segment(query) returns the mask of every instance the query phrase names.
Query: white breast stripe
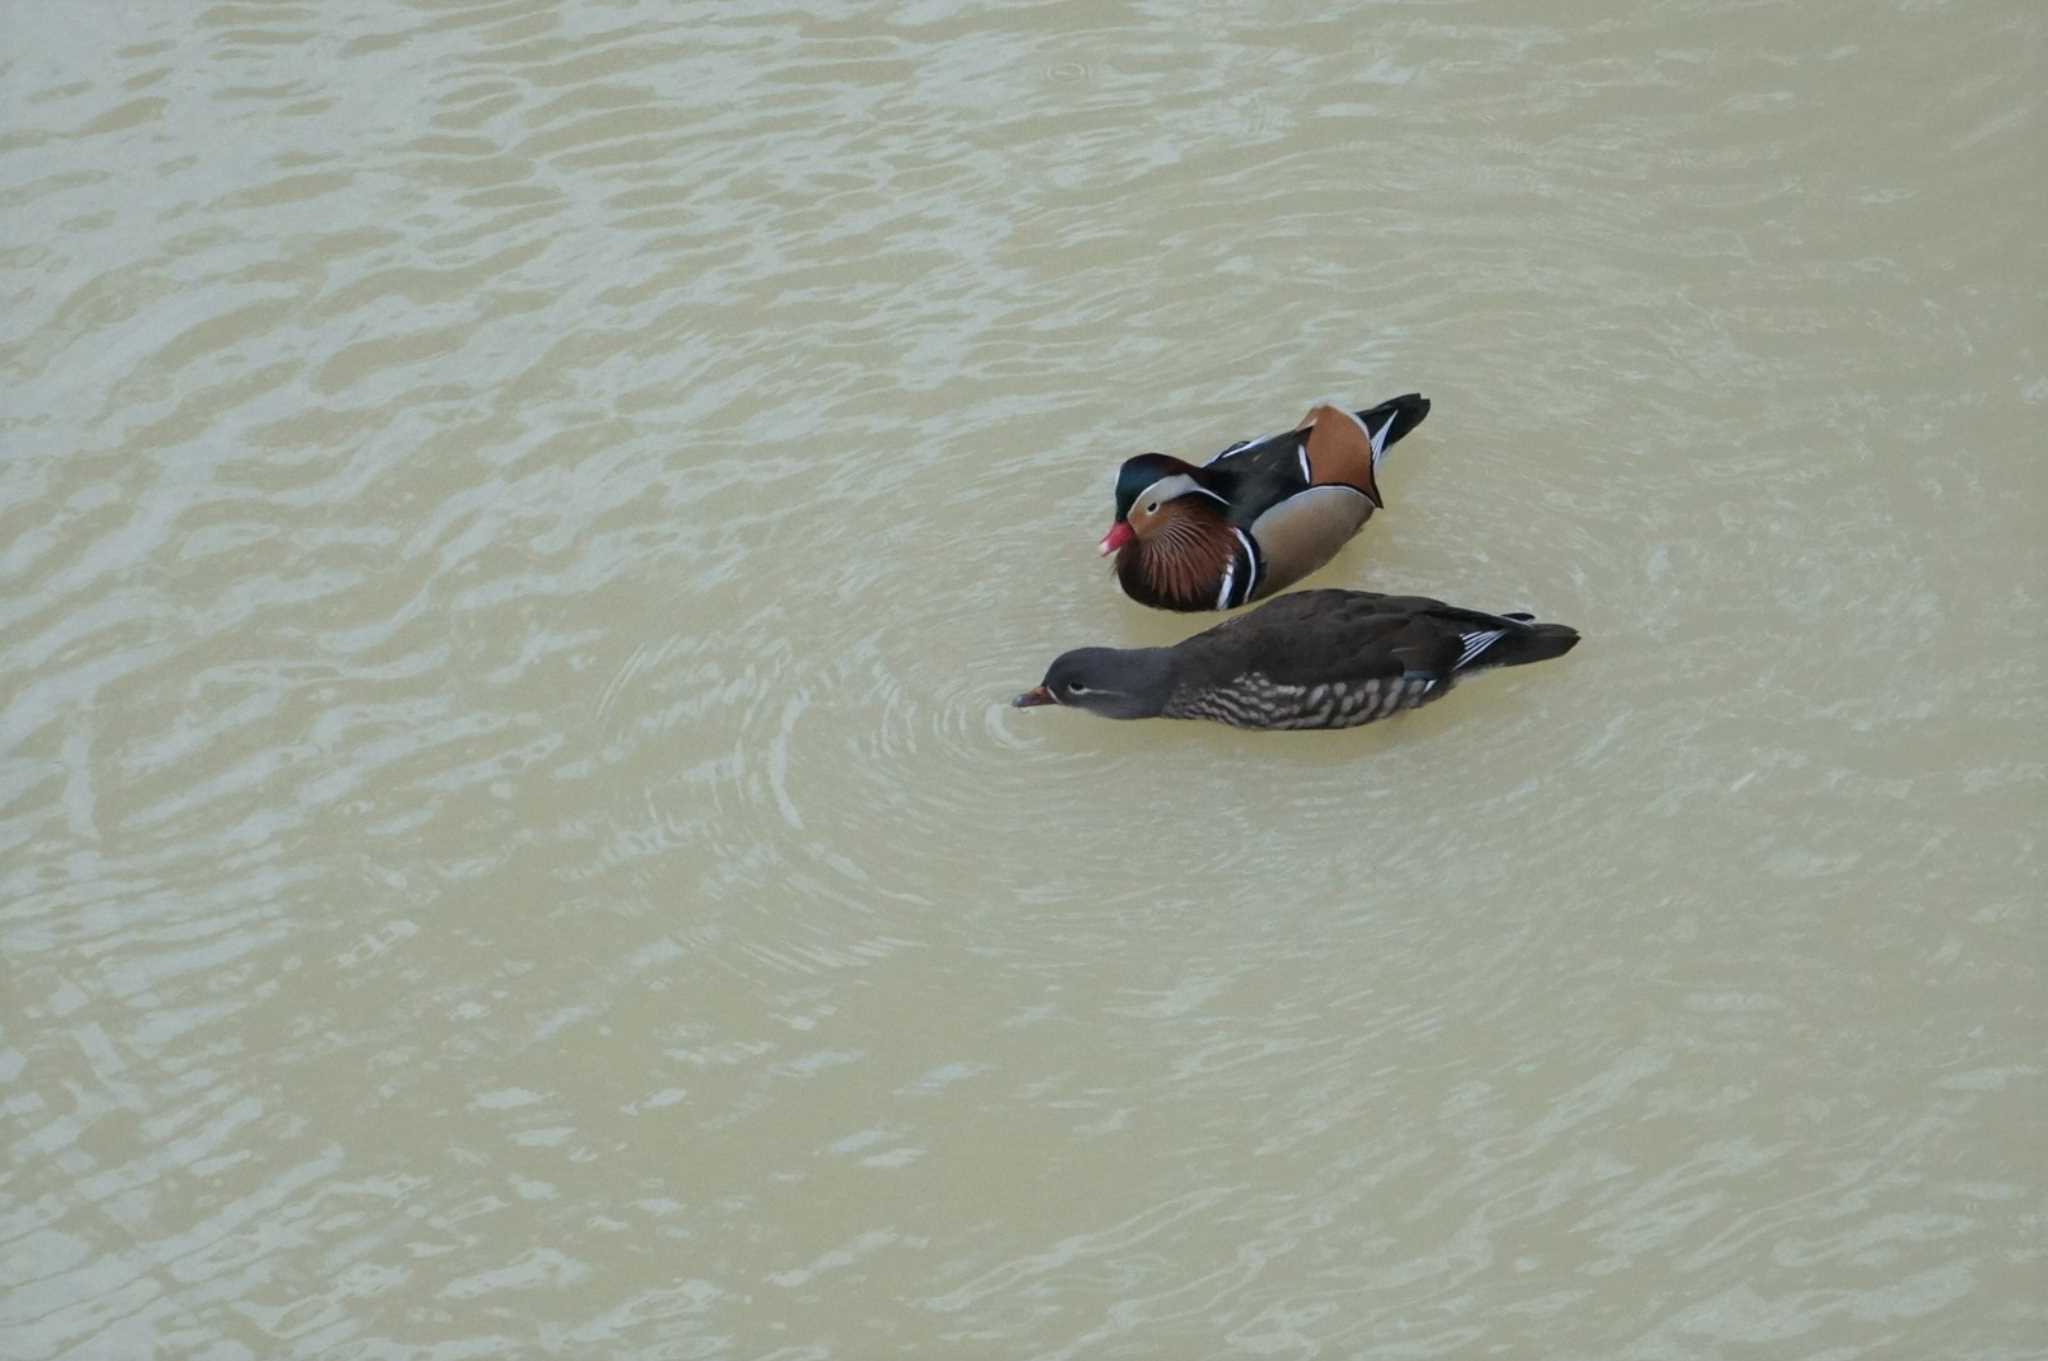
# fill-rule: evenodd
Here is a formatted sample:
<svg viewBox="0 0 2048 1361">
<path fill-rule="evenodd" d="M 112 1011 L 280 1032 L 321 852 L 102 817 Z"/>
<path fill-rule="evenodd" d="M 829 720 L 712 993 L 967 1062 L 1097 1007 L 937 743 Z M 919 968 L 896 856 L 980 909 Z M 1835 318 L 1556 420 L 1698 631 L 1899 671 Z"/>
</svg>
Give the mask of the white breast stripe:
<svg viewBox="0 0 2048 1361">
<path fill-rule="evenodd" d="M 1216 606 L 1219 610 L 1229 608 L 1229 599 L 1235 574 L 1235 558 L 1226 566 Z"/>
<path fill-rule="evenodd" d="M 1313 476 L 1306 448 L 1306 439 L 1298 442 L 1297 450 L 1302 474 L 1305 483 L 1313 483 Z"/>
<path fill-rule="evenodd" d="M 1252 542 L 1243 530 L 1233 526 L 1232 530 L 1244 549 L 1247 566 L 1247 579 L 1243 597 L 1245 601 L 1251 599 L 1257 585 L 1258 569 L 1258 555 Z"/>
<path fill-rule="evenodd" d="M 1505 635 L 1506 630 L 1492 630 L 1461 634 L 1460 637 L 1464 647 L 1461 655 L 1453 665 L 1453 670 L 1460 669 L 1475 659 L 1485 650 Z"/>
</svg>

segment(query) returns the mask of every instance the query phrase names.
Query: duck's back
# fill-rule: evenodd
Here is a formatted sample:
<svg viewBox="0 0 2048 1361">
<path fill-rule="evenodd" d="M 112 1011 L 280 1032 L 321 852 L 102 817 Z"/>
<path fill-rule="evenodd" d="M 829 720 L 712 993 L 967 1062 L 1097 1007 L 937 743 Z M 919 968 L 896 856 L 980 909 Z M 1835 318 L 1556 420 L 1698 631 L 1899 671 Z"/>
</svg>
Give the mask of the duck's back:
<svg viewBox="0 0 2048 1361">
<path fill-rule="evenodd" d="M 1228 503 L 1224 516 L 1234 526 L 1248 529 L 1265 511 L 1308 488 L 1311 484 L 1302 450 L 1302 435 L 1291 430 L 1218 455 L 1205 469 L 1207 482 Z"/>
</svg>

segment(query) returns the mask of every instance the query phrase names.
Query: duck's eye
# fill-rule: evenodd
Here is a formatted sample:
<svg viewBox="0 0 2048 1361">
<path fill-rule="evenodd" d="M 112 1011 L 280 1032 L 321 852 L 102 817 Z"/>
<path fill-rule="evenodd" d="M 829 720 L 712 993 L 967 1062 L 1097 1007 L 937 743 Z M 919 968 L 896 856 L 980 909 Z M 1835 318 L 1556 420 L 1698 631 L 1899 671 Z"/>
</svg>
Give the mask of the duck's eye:
<svg viewBox="0 0 2048 1361">
<path fill-rule="evenodd" d="M 1145 512 L 1148 514 L 1156 514 L 1159 509 L 1159 502 L 1155 500 L 1145 505 Z"/>
<path fill-rule="evenodd" d="M 1067 687 L 1067 690 L 1070 695 L 1080 695 L 1088 693 L 1088 687 L 1083 684 L 1076 682 L 1070 682 Z"/>
</svg>

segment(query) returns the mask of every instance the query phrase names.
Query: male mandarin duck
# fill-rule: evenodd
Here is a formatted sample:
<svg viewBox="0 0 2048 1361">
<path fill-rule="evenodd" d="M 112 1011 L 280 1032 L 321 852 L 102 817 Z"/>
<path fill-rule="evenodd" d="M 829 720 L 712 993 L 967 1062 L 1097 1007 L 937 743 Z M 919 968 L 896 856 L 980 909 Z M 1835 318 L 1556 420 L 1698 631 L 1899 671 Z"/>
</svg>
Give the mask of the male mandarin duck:
<svg viewBox="0 0 2048 1361">
<path fill-rule="evenodd" d="M 1383 503 L 1376 482 L 1377 467 L 1389 448 L 1426 417 L 1431 403 L 1418 394 L 1407 394 L 1355 414 L 1330 405 L 1316 405 L 1297 428 L 1256 441 L 1238 441 L 1200 467 L 1161 453 L 1140 454 L 1122 464 L 1116 488 L 1116 520 L 1099 545 L 1101 554 L 1116 554 L 1116 579 L 1129 598 L 1152 607 L 1188 611 L 1232 608 L 1289 586 L 1327 563 Z"/>
<path fill-rule="evenodd" d="M 1522 665 L 1562 656 L 1578 642 L 1578 632 L 1562 624 L 1534 622 L 1528 614 L 1492 614 L 1456 607 L 1432 599 L 1323 588 L 1289 594 L 1168 647 L 1127 649 L 1092 647 L 1067 652 L 1053 662 L 1041 684 L 1013 701 L 1018 708 L 1057 703 L 1112 718 L 1206 718 L 1249 729 L 1344 728 L 1363 724 L 1437 700 L 1464 675 L 1493 667 Z"/>
</svg>

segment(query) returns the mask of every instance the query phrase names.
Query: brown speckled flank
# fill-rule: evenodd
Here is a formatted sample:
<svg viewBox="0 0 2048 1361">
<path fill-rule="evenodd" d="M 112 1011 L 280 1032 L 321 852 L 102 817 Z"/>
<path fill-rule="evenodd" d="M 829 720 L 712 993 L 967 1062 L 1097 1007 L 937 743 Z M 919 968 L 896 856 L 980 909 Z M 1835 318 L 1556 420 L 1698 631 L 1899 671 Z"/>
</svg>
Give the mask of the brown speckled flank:
<svg viewBox="0 0 2048 1361">
<path fill-rule="evenodd" d="M 1281 685 L 1262 672 L 1249 671 L 1222 682 L 1206 685 L 1189 684 L 1176 687 L 1167 698 L 1162 716 L 1174 718 L 1211 719 L 1241 728 L 1270 729 L 1346 728 L 1366 724 L 1423 703 L 1442 682 L 1427 676 Z"/>
</svg>

